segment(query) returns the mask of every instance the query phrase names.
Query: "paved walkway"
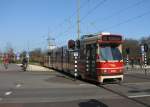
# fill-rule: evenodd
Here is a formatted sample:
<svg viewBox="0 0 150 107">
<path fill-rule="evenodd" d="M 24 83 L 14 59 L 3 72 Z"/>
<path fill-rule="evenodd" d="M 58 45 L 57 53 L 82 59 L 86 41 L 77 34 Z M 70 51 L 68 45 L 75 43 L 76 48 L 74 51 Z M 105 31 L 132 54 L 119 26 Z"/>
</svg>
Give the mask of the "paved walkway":
<svg viewBox="0 0 150 107">
<path fill-rule="evenodd" d="M 141 67 L 140 65 L 133 65 L 134 68 L 141 68 Z M 125 65 L 125 68 L 129 67 L 127 68 L 132 68 L 132 66 L 130 65 Z M 145 67 L 144 65 L 142 66 L 144 68 L 150 68 L 150 65 L 148 65 Z"/>
<path fill-rule="evenodd" d="M 53 71 L 53 70 L 48 68 L 37 65 L 30 65 L 32 64 L 28 65 L 27 70 L 28 71 Z M 20 66 L 22 65 L 20 64 L 16 64 Z"/>
</svg>

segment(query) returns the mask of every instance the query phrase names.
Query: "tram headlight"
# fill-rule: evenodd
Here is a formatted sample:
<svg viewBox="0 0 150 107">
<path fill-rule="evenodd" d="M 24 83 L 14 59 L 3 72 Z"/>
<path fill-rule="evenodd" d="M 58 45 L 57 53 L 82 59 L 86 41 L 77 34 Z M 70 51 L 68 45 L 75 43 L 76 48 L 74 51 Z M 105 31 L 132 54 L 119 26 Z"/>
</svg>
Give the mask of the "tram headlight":
<svg viewBox="0 0 150 107">
<path fill-rule="evenodd" d="M 110 72 L 106 69 L 102 69 L 104 70 L 97 70 L 97 74 L 99 75 L 104 74 L 108 74 Z"/>
<path fill-rule="evenodd" d="M 104 74 L 107 74 L 109 72 L 107 71 L 109 70 L 106 69 L 102 70 L 103 75 Z"/>
<path fill-rule="evenodd" d="M 107 72 L 106 68 L 105 70 L 103 70 L 104 73 L 108 73 Z"/>
<path fill-rule="evenodd" d="M 121 69 L 118 71 L 121 73 L 123 73 L 123 70 Z"/>
</svg>

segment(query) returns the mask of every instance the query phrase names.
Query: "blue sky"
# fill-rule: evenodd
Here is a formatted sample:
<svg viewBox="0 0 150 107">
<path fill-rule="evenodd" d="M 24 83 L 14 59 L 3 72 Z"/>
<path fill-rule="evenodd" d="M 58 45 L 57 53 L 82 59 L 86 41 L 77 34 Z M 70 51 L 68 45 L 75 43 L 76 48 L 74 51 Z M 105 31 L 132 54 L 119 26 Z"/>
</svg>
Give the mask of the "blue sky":
<svg viewBox="0 0 150 107">
<path fill-rule="evenodd" d="M 28 50 L 28 48 L 31 50 L 35 48 L 39 48 L 46 49 L 47 47 L 47 42 L 46 40 L 48 36 L 48 30 L 51 37 L 55 39 L 56 44 L 59 46 L 67 44 L 67 40 L 71 39 L 75 39 L 77 38 L 76 11 L 76 0 L 0 0 L 0 46 L 0 50 L 4 50 L 7 44 L 11 45 L 16 51 Z M 133 38 L 138 39 L 144 36 L 150 36 L 150 0 L 80 0 L 81 8 L 80 7 L 81 27 L 81 35 L 89 33 L 95 33 L 105 31 L 117 34 L 122 34 L 126 38 Z"/>
</svg>

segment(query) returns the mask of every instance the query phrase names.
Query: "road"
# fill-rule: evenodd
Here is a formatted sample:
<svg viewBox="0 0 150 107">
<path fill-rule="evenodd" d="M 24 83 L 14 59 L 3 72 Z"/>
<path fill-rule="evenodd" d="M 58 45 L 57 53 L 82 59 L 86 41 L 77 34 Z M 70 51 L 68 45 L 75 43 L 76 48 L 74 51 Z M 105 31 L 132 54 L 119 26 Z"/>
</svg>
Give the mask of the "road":
<svg viewBox="0 0 150 107">
<path fill-rule="evenodd" d="M 74 81 L 73 78 L 67 76 L 61 73 L 54 71 L 31 71 L 23 72 L 19 66 L 14 64 L 10 64 L 8 69 L 6 71 L 3 66 L 4 65 L 0 65 L 0 107 L 150 107 L 150 75 L 149 71 L 145 77 L 145 73 L 139 70 L 134 70 L 126 71 L 124 77 L 124 82 L 121 84 L 106 84 L 102 86 L 98 86 L 94 84 L 80 80 Z"/>
</svg>

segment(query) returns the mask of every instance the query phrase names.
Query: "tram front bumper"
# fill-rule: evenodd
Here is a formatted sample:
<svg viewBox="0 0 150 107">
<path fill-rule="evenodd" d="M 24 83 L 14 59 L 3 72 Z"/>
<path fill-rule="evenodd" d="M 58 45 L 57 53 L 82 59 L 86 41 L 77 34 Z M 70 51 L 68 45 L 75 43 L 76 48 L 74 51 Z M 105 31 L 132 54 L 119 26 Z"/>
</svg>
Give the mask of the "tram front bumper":
<svg viewBox="0 0 150 107">
<path fill-rule="evenodd" d="M 105 79 L 109 80 L 110 79 L 118 79 L 122 81 L 123 79 L 123 75 L 114 75 L 112 76 L 100 76 L 98 77 L 98 81 L 101 83 L 103 83 Z"/>
</svg>

